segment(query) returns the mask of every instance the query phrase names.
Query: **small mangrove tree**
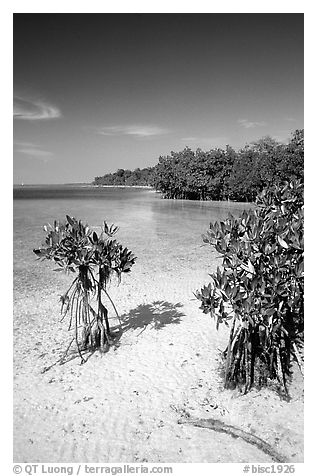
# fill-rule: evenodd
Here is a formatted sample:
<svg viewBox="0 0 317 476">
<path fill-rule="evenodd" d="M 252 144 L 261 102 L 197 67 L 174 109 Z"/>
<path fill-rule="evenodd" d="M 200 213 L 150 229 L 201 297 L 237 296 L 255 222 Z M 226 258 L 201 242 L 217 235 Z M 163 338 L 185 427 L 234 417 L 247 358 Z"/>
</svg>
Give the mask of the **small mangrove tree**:
<svg viewBox="0 0 317 476">
<path fill-rule="evenodd" d="M 99 235 L 88 226 L 78 220 L 67 215 L 65 223 L 54 221 L 53 226 L 45 224 L 44 229 L 47 233 L 44 245 L 37 249 L 33 250 L 39 259 L 43 260 L 48 259 L 53 261 L 62 269 L 76 275 L 66 292 L 60 297 L 62 318 L 69 317 L 69 330 L 74 329 L 74 337 L 81 360 L 85 361 L 82 351 L 86 349 L 94 350 L 98 348 L 104 352 L 111 345 L 112 337 L 109 323 L 108 310 L 104 303 L 104 296 L 112 304 L 119 319 L 116 308 L 108 292 L 107 287 L 113 275 L 116 275 L 120 283 L 122 273 L 129 273 L 136 259 L 131 251 L 121 245 L 113 236 L 118 232 L 118 227 L 104 223 L 102 231 Z"/>
</svg>

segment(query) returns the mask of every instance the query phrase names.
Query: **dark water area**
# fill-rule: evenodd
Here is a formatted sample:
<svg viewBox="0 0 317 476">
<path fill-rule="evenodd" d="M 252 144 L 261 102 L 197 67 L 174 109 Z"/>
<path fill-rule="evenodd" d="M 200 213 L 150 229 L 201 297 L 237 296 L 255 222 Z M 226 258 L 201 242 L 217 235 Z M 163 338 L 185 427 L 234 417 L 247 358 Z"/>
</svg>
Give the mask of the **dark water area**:
<svg viewBox="0 0 317 476">
<path fill-rule="evenodd" d="M 206 253 L 201 249 L 202 242 L 201 235 L 207 230 L 210 222 L 224 220 L 230 213 L 235 216 L 239 215 L 243 210 L 251 208 L 251 204 L 228 202 L 208 202 L 162 199 L 160 194 L 145 188 L 124 188 L 65 185 L 49 185 L 47 186 L 16 186 L 13 191 L 14 285 L 15 297 L 32 292 L 36 293 L 40 289 L 49 289 L 59 281 L 63 280 L 62 273 L 51 273 L 53 263 L 38 262 L 32 250 L 40 246 L 45 237 L 43 225 L 58 220 L 64 220 L 66 214 L 82 220 L 98 232 L 105 219 L 109 224 L 114 223 L 120 227 L 117 237 L 122 244 L 129 247 L 138 257 L 138 265 L 151 272 L 166 272 L 171 269 L 180 271 L 185 267 L 201 266 Z"/>
</svg>

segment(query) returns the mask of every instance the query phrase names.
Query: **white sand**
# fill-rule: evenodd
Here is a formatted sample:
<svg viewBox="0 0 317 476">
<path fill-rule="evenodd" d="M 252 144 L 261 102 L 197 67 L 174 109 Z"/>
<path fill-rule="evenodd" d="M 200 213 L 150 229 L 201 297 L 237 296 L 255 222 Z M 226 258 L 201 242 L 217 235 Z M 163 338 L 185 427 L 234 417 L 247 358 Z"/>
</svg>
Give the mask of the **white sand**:
<svg viewBox="0 0 317 476">
<path fill-rule="evenodd" d="M 78 357 L 63 365 L 56 365 L 45 373 L 40 373 L 44 368 L 55 362 L 66 348 L 71 336 L 67 331 L 67 322 L 60 323 L 58 297 L 55 293 L 50 295 L 37 291 L 15 304 L 14 462 L 251 462 L 272 462 L 271 458 L 255 447 L 242 440 L 206 429 L 178 424 L 179 417 L 186 412 L 195 417 L 216 418 L 250 432 L 264 439 L 291 462 L 303 462 L 303 394 L 301 377 L 296 369 L 291 402 L 282 401 L 273 390 L 252 391 L 246 396 L 230 391 L 223 391 L 219 367 L 219 349 L 224 350 L 227 334 L 222 330 L 218 333 L 210 317 L 202 314 L 192 292 L 208 279 L 204 270 L 188 270 L 181 275 L 173 271 L 151 274 L 136 266 L 131 275 L 125 277 L 120 288 L 113 287 L 111 294 L 121 315 L 125 316 L 126 330 L 121 337 L 119 346 L 102 355 L 98 351 L 82 366 Z M 153 305 L 154 301 L 166 303 Z"/>
</svg>

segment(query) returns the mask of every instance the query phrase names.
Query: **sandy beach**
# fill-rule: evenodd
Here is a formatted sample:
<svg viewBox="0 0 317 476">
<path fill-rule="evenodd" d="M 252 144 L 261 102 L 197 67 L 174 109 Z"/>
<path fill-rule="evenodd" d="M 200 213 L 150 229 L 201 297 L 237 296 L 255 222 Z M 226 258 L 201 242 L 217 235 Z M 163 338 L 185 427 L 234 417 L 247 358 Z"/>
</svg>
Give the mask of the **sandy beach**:
<svg viewBox="0 0 317 476">
<path fill-rule="evenodd" d="M 43 373 L 45 368 L 55 363 L 63 353 L 72 337 L 67 330 L 67 322 L 60 322 L 57 287 L 51 294 L 35 289 L 22 299 L 15 299 L 14 418 L 14 461 L 19 462 L 165 462 L 272 462 L 272 458 L 255 446 L 226 434 L 180 422 L 185 417 L 214 418 L 262 438 L 289 462 L 303 462 L 303 382 L 298 370 L 294 366 L 294 380 L 291 390 L 292 399 L 289 403 L 281 399 L 272 389 L 252 390 L 247 396 L 232 390 L 224 391 L 219 367 L 221 350 L 225 348 L 226 334 L 223 330 L 217 331 L 210 317 L 202 314 L 192 292 L 209 278 L 202 257 L 193 268 L 172 266 L 154 273 L 141 261 L 129 276 L 125 276 L 120 287 L 112 285 L 111 294 L 122 317 L 124 331 L 118 343 L 107 354 L 94 353 L 83 366 L 78 356 Z M 118 325 L 114 312 L 109 308 L 113 327 Z"/>
</svg>

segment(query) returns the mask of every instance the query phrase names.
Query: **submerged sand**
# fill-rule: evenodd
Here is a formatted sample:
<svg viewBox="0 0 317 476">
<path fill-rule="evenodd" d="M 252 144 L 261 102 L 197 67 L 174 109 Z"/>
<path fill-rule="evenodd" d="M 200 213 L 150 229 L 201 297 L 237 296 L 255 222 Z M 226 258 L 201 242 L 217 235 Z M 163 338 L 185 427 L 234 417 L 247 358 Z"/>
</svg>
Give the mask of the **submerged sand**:
<svg viewBox="0 0 317 476">
<path fill-rule="evenodd" d="M 35 289 L 15 301 L 14 420 L 14 461 L 19 462 L 255 462 L 272 462 L 272 458 L 255 446 L 231 435 L 179 423 L 180 418 L 188 416 L 199 418 L 214 418 L 246 431 L 263 439 L 290 462 L 303 462 L 303 385 L 301 376 L 295 367 L 290 402 L 283 401 L 273 389 L 253 390 L 246 396 L 236 391 L 224 390 L 219 367 L 221 350 L 225 348 L 227 336 L 225 330 L 216 331 L 214 323 L 208 316 L 202 314 L 192 292 L 208 279 L 203 261 L 193 268 L 184 266 L 182 272 L 172 266 L 155 273 L 141 262 L 130 275 L 125 277 L 120 287 L 112 286 L 111 293 L 123 321 L 124 331 L 117 346 L 112 347 L 107 354 L 94 353 L 83 366 L 76 357 L 43 373 L 43 369 L 51 365 L 59 359 L 71 338 L 71 333 L 67 332 L 67 322 L 59 322 L 58 293 Z M 113 327 L 118 324 L 111 309 Z"/>
</svg>

